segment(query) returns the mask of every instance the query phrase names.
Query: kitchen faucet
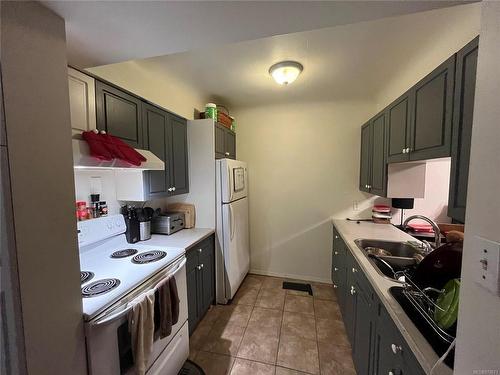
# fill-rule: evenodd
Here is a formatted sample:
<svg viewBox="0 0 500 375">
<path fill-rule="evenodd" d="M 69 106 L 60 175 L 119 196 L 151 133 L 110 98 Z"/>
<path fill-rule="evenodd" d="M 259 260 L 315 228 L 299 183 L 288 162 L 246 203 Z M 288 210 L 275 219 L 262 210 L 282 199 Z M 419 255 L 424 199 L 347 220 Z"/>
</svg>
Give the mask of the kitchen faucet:
<svg viewBox="0 0 500 375">
<path fill-rule="evenodd" d="M 415 219 L 420 219 L 425 221 L 430 224 L 433 228 L 435 236 L 435 248 L 438 248 L 441 244 L 440 230 L 436 223 L 432 220 L 425 216 L 421 215 L 414 215 L 409 217 L 404 221 L 404 222 L 402 226 L 403 231 L 406 231 L 409 222 Z M 428 252 L 432 251 L 432 249 L 426 240 L 424 243 L 426 247 Z"/>
</svg>

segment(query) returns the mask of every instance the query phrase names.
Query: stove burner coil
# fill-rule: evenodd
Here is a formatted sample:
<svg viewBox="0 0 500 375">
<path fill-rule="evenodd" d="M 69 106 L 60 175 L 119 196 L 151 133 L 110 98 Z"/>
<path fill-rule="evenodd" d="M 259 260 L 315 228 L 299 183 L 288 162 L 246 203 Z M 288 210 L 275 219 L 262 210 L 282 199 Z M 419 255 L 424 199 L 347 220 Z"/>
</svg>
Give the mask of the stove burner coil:
<svg viewBox="0 0 500 375">
<path fill-rule="evenodd" d="M 168 254 L 164 251 L 156 250 L 151 251 L 143 252 L 137 255 L 132 258 L 132 262 L 136 264 L 144 264 L 154 262 L 159 260 L 165 257 Z"/>
<path fill-rule="evenodd" d="M 85 282 L 89 281 L 94 277 L 94 273 L 89 271 L 82 271 L 80 272 L 81 280 L 81 284 L 85 283 Z"/>
<path fill-rule="evenodd" d="M 120 285 L 120 280 L 116 279 L 100 279 L 102 280 L 97 280 L 87 285 L 82 288 L 82 297 L 87 298 L 96 296 L 101 295 L 110 291 Z"/>
<path fill-rule="evenodd" d="M 135 249 L 122 249 L 124 250 L 119 250 L 112 253 L 110 257 L 115 259 L 124 258 L 134 255 L 139 251 Z"/>
</svg>

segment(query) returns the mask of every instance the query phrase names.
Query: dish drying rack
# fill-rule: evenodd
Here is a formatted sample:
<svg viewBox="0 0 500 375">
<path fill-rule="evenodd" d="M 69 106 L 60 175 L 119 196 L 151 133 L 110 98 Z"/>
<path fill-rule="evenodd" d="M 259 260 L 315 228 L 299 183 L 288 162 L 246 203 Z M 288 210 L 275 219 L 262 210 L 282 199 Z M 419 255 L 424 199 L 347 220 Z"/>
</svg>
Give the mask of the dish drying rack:
<svg viewBox="0 0 500 375">
<path fill-rule="evenodd" d="M 436 304 L 434 300 L 429 296 L 429 292 L 438 294 L 442 291 L 431 287 L 421 289 L 412 279 L 412 277 L 407 270 L 403 270 L 396 273 L 399 277 L 404 276 L 403 293 L 413 306 L 427 323 L 435 332 L 440 338 L 450 344 L 454 341 L 455 336 L 451 334 L 449 330 L 445 330 L 437 325 L 433 317 L 435 309 L 444 310 Z"/>
</svg>

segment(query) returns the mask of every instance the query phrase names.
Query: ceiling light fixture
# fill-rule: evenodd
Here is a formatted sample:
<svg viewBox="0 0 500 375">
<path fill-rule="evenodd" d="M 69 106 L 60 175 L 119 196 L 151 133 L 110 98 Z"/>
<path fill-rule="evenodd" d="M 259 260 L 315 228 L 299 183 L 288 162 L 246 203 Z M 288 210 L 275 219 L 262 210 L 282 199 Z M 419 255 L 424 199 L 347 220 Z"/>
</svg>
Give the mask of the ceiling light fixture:
<svg viewBox="0 0 500 375">
<path fill-rule="evenodd" d="M 303 69 L 303 65 L 295 61 L 282 61 L 271 66 L 269 70 L 270 74 L 278 84 L 282 85 L 286 85 L 291 83 L 295 81 Z"/>
</svg>

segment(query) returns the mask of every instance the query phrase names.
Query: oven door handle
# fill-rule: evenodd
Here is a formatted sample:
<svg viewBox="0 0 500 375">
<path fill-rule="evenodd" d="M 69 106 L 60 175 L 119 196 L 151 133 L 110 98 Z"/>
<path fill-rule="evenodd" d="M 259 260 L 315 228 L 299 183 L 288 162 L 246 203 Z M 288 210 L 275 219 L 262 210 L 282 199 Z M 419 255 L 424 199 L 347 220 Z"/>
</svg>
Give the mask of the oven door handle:
<svg viewBox="0 0 500 375">
<path fill-rule="evenodd" d="M 110 323 L 114 321 L 119 319 L 127 314 L 134 307 L 136 303 L 131 303 L 136 300 L 141 296 L 153 290 L 156 290 L 159 285 L 167 278 L 174 276 L 177 272 L 179 270 L 186 264 L 187 260 L 185 256 L 181 263 L 176 267 L 174 271 L 171 272 L 167 275 L 161 281 L 156 284 L 154 288 L 148 290 L 143 293 L 130 302 L 124 310 L 117 311 L 117 312 L 106 315 L 100 319 L 89 323 L 91 327 L 95 327 Z"/>
</svg>

